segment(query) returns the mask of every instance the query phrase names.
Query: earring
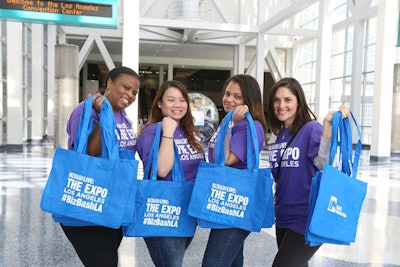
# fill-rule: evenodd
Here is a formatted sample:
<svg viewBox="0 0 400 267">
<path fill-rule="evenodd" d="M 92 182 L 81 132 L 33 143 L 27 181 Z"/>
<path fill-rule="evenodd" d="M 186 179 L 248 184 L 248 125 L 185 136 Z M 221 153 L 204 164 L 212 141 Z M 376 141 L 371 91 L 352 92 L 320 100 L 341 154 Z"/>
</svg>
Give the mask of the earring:
<svg viewBox="0 0 400 267">
<path fill-rule="evenodd" d="M 110 94 L 111 90 L 110 88 L 106 88 L 104 95 L 104 96 L 108 96 Z"/>
</svg>

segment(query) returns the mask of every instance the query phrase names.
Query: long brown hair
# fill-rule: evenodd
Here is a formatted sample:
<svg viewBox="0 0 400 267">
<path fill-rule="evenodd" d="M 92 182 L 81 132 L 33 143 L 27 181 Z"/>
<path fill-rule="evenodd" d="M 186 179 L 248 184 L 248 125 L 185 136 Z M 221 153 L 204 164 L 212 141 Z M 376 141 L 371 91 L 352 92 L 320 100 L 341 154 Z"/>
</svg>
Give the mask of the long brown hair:
<svg viewBox="0 0 400 267">
<path fill-rule="evenodd" d="M 154 123 L 160 122 L 164 117 L 159 106 L 158 107 L 158 102 L 161 101 L 165 93 L 169 88 L 173 87 L 178 89 L 181 93 L 188 105 L 186 114 L 180 121 L 180 126 L 186 135 L 189 144 L 198 151 L 204 151 L 199 141 L 197 141 L 196 137 L 201 137 L 201 134 L 194 124 L 194 117 L 192 116 L 189 101 L 188 91 L 184 84 L 178 81 L 174 80 L 170 80 L 163 83 L 158 90 L 155 98 L 153 102 L 148 121 L 140 131 L 139 135 L 144 131 L 145 128 Z"/>
<path fill-rule="evenodd" d="M 243 74 L 239 74 L 231 77 L 226 80 L 223 89 L 224 94 L 227 87 L 230 82 L 234 82 L 238 84 L 241 90 L 242 95 L 245 103 L 248 107 L 253 120 L 258 120 L 262 125 L 265 134 L 268 129 L 266 120 L 264 114 L 263 106 L 261 100 L 262 99 L 261 94 L 260 86 L 255 78 L 249 75 Z"/>
<path fill-rule="evenodd" d="M 307 104 L 304 92 L 299 82 L 295 79 L 290 77 L 286 77 L 275 83 L 271 90 L 268 106 L 268 122 L 272 132 L 277 135 L 280 130 L 282 126 L 282 122 L 276 117 L 274 109 L 274 100 L 277 90 L 282 87 L 288 88 L 297 99 L 298 105 L 294 120 L 290 130 L 293 134 L 297 133 L 301 128 L 304 125 L 308 122 L 316 119 L 316 117 Z"/>
</svg>

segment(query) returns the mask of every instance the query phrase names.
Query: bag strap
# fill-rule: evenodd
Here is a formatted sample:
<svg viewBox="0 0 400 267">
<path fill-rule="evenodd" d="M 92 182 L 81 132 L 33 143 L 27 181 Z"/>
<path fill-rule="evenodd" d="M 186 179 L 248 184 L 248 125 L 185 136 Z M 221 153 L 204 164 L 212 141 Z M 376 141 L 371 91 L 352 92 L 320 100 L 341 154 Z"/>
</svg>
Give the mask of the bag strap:
<svg viewBox="0 0 400 267">
<path fill-rule="evenodd" d="M 252 117 L 248 111 L 245 115 L 247 120 L 248 120 L 247 135 L 247 166 L 249 170 L 257 170 L 259 167 L 259 147 L 257 134 L 253 118 Z M 253 146 L 250 145 L 253 144 Z"/>
<path fill-rule="evenodd" d="M 331 144 L 330 151 L 329 164 L 333 166 L 336 156 L 339 160 L 341 157 L 342 171 L 351 177 L 355 178 L 357 174 L 359 161 L 360 156 L 362 147 L 361 138 L 361 132 L 356 120 L 355 119 L 353 113 L 350 112 L 351 117 L 357 131 L 359 139 L 358 139 L 353 158 L 352 130 L 351 132 L 350 118 L 342 118 L 342 115 L 340 111 L 336 111 L 332 119 L 332 127 Z M 338 152 L 338 144 L 340 141 L 339 148 Z"/>
<path fill-rule="evenodd" d="M 281 165 L 283 159 L 287 148 L 289 147 L 291 143 L 294 139 L 298 132 L 294 134 L 288 142 L 283 152 L 279 161 L 278 169 L 277 172 L 277 176 L 275 180 L 275 182 L 278 182 L 280 177 Z"/>
<path fill-rule="evenodd" d="M 118 139 L 115 133 L 115 129 L 117 129 L 111 104 L 106 98 L 101 105 L 99 123 L 100 130 L 101 134 L 102 146 L 102 152 L 101 157 L 105 158 L 114 159 L 119 159 Z M 74 150 L 80 153 L 87 154 L 87 149 L 88 141 L 89 137 L 93 130 L 92 106 L 93 96 L 90 96 L 85 100 L 83 109 L 77 132 L 74 146 Z"/>
<path fill-rule="evenodd" d="M 353 156 L 353 152 L 352 133 L 350 119 L 348 117 L 343 119 L 343 124 L 339 127 L 342 127 L 340 133 L 344 136 L 343 141 L 343 148 L 341 148 L 342 154 L 342 162 L 343 168 L 348 175 L 354 178 L 356 178 L 360 156 L 362 148 L 361 137 L 361 132 L 356 120 L 355 119 L 353 113 L 350 112 L 351 118 L 357 131 L 358 137 L 359 137 L 356 145 L 354 153 L 354 158 Z"/>
<path fill-rule="evenodd" d="M 158 154 L 160 145 L 162 125 L 162 122 L 158 122 L 153 142 L 149 152 L 149 155 L 146 164 L 144 168 L 144 179 L 157 180 L 158 162 Z M 184 181 L 183 169 L 180 161 L 178 149 L 174 141 L 174 163 L 172 169 L 172 180 L 176 182 L 180 182 Z"/>
<path fill-rule="evenodd" d="M 331 120 L 331 128 L 332 126 L 331 133 L 330 151 L 329 156 L 329 165 L 331 165 L 333 166 L 335 158 L 336 157 L 339 139 L 338 130 L 339 132 L 339 123 L 340 125 L 342 119 L 342 115 L 341 112 L 335 112 Z"/>
<path fill-rule="evenodd" d="M 228 126 L 233 122 L 231 122 L 233 118 L 233 111 L 231 111 L 225 116 L 219 127 L 219 131 L 217 137 L 215 145 L 215 152 L 214 159 L 215 163 L 220 165 L 223 166 L 225 162 L 226 157 L 224 151 L 224 147 L 226 134 L 232 129 Z"/>
<path fill-rule="evenodd" d="M 258 169 L 259 165 L 259 147 L 257 134 L 254 122 L 249 111 L 245 115 L 248 122 L 247 133 L 247 169 L 252 171 Z M 231 130 L 229 125 L 233 119 L 234 110 L 225 115 L 225 117 L 221 123 L 215 146 L 215 163 L 221 166 L 225 165 L 226 156 L 224 151 L 224 147 L 226 134 Z"/>
<path fill-rule="evenodd" d="M 112 107 L 110 103 L 106 97 L 101 106 L 100 112 L 99 125 L 101 134 L 102 146 L 102 153 L 101 157 L 105 158 L 114 159 L 119 159 L 119 144 L 117 136 L 115 132 L 117 128 Z"/>
<path fill-rule="evenodd" d="M 82 112 L 79 123 L 74 142 L 74 151 L 85 154 L 87 154 L 87 151 L 88 139 L 93 130 L 92 109 L 92 102 L 93 96 L 92 96 L 85 100 Z"/>
</svg>

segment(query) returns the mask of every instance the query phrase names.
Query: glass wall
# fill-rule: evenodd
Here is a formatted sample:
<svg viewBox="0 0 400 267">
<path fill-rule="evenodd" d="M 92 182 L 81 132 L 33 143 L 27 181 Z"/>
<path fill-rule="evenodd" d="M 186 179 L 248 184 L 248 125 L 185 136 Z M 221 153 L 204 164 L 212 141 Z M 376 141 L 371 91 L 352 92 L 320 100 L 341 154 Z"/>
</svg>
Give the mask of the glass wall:
<svg viewBox="0 0 400 267">
<path fill-rule="evenodd" d="M 22 43 L 23 41 L 22 50 L 22 56 L 23 54 L 22 63 L 22 91 L 23 89 L 22 95 L 23 125 L 24 139 L 26 141 L 31 139 L 32 127 L 32 73 L 32 33 L 31 24 L 23 23 L 23 32 Z"/>
<path fill-rule="evenodd" d="M 48 78 L 47 80 L 48 72 L 48 27 L 47 25 L 43 25 L 43 31 L 44 29 L 43 36 L 43 41 L 44 45 L 43 50 L 43 86 L 44 84 L 43 93 L 43 101 L 44 105 L 43 110 L 43 133 L 47 138 L 48 132 L 48 99 L 49 101 L 48 92 Z"/>
<path fill-rule="evenodd" d="M 315 105 L 316 76 L 317 58 L 317 39 L 312 39 L 298 46 L 298 50 L 297 57 L 296 61 L 298 62 L 297 67 L 295 71 L 295 77 L 302 77 L 299 81 L 302 85 L 306 98 L 307 102 L 312 110 L 314 109 Z M 316 2 L 308 7 L 298 14 L 295 18 L 295 24 L 298 28 L 302 28 L 316 30 L 318 26 L 319 2 Z"/>
<path fill-rule="evenodd" d="M 376 28 L 377 18 L 372 19 L 367 21 L 366 24 L 366 29 L 364 49 L 364 63 L 362 76 L 361 107 L 361 121 L 360 126 L 364 144 L 371 144 L 372 125 L 373 105 L 374 77 L 375 75 L 375 63 L 376 41 Z"/>
<path fill-rule="evenodd" d="M 329 109 L 334 111 L 341 103 L 350 107 L 351 101 L 353 43 L 354 27 L 352 25 L 340 29 L 332 33 L 330 79 L 329 102 Z M 366 29 L 364 42 L 362 80 L 362 87 L 359 88 L 361 95 L 361 117 L 360 124 L 363 140 L 363 144 L 371 145 L 371 138 L 372 118 L 375 63 L 376 39 L 376 27 L 377 19 L 373 18 L 365 22 Z M 297 77 L 301 77 L 301 82 L 311 109 L 314 109 L 314 102 L 316 78 L 317 48 L 317 39 L 312 39 L 297 46 L 297 64 L 294 72 Z M 346 0 L 332 1 L 331 14 L 333 24 L 344 21 L 352 16 Z M 316 24 L 317 18 L 313 19 L 313 16 L 318 16 L 318 11 L 316 3 L 298 14 L 296 20 L 299 28 L 312 28 Z M 371 6 L 377 6 L 378 0 L 371 1 Z"/>
</svg>

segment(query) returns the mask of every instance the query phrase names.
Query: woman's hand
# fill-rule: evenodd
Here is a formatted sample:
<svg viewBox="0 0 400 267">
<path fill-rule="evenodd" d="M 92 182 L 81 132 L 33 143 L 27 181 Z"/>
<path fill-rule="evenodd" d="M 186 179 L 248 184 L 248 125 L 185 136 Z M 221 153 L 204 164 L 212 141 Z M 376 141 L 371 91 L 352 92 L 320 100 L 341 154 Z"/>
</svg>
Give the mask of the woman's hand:
<svg viewBox="0 0 400 267">
<path fill-rule="evenodd" d="M 235 108 L 233 116 L 233 121 L 236 122 L 237 122 L 245 118 L 245 113 L 249 111 L 249 109 L 247 105 L 240 105 Z"/>
<path fill-rule="evenodd" d="M 340 110 L 342 114 L 342 118 L 345 118 L 350 116 L 350 109 L 347 107 L 342 105 L 339 107 L 339 111 Z"/>
<path fill-rule="evenodd" d="M 96 111 L 96 112 L 100 113 L 101 106 L 105 99 L 105 97 L 100 94 L 102 93 L 98 92 L 93 95 L 92 106 Z"/>
<path fill-rule="evenodd" d="M 323 121 L 323 131 L 322 138 L 326 139 L 330 139 L 331 137 L 331 122 L 334 115 L 337 111 L 330 111 L 325 117 Z M 339 110 L 342 114 L 342 118 L 345 118 L 349 116 L 350 115 L 350 111 L 348 107 L 341 105 L 339 108 Z"/>
<path fill-rule="evenodd" d="M 169 117 L 164 117 L 162 120 L 162 131 L 164 136 L 173 137 L 175 131 L 178 126 L 178 123 L 173 119 Z"/>
</svg>

